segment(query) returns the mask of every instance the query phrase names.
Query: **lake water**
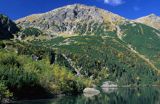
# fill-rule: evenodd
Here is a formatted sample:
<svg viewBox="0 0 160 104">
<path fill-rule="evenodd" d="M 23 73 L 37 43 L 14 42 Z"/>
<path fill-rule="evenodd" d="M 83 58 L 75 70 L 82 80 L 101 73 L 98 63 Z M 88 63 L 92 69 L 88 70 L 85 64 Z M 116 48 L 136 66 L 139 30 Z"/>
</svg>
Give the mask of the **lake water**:
<svg viewBox="0 0 160 104">
<path fill-rule="evenodd" d="M 145 87 L 141 88 L 127 88 L 109 89 L 105 89 L 98 95 L 93 96 L 91 95 L 82 95 L 84 94 L 77 96 L 67 96 L 59 97 L 48 100 L 43 100 L 25 101 L 21 101 L 14 103 L 17 104 L 160 104 L 160 87 Z"/>
</svg>

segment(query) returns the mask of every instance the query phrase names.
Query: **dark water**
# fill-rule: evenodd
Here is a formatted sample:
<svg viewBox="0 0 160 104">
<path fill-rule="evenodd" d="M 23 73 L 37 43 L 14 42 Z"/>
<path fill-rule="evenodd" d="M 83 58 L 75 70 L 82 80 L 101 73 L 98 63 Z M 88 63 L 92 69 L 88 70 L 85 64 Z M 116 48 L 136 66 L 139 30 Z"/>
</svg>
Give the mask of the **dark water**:
<svg viewBox="0 0 160 104">
<path fill-rule="evenodd" d="M 87 95 L 87 97 L 84 95 L 83 94 L 78 96 L 68 96 L 60 97 L 48 100 L 44 100 L 30 101 L 22 101 L 14 103 L 16 104 L 160 104 L 160 87 L 145 87 L 143 88 L 128 88 L 110 89 L 105 89 L 105 91 L 102 91 L 99 95 L 93 96 L 91 98 L 91 95 Z"/>
</svg>

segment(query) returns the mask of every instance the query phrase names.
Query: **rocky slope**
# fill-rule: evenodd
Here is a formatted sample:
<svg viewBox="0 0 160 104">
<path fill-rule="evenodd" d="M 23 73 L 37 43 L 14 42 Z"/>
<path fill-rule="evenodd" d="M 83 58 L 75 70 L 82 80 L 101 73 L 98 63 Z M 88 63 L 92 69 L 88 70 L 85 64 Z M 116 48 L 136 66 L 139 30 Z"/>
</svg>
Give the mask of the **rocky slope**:
<svg viewBox="0 0 160 104">
<path fill-rule="evenodd" d="M 48 34 L 53 35 L 65 35 L 86 34 L 90 34 L 95 33 L 92 31 L 97 31 L 100 27 L 102 31 L 107 31 L 106 29 L 110 30 L 114 30 L 116 29 L 116 25 L 126 21 L 124 18 L 112 13 L 108 11 L 103 10 L 95 7 L 88 6 L 77 4 L 73 5 L 71 5 L 60 8 L 50 11 L 46 13 L 38 14 L 36 14 L 22 18 L 16 21 L 16 23 L 24 28 L 29 27 L 34 27 L 39 29 L 42 30 Z"/>
<path fill-rule="evenodd" d="M 136 19 L 135 21 L 141 23 L 145 24 L 152 27 L 160 30 L 160 17 L 154 14 L 150 14 L 150 15 Z"/>
<path fill-rule="evenodd" d="M 18 29 L 17 25 L 8 18 L 8 17 L 1 14 L 0 15 L 0 39 L 8 39 L 13 38 L 13 34 L 17 32 L 18 32 L 19 29 Z"/>
</svg>

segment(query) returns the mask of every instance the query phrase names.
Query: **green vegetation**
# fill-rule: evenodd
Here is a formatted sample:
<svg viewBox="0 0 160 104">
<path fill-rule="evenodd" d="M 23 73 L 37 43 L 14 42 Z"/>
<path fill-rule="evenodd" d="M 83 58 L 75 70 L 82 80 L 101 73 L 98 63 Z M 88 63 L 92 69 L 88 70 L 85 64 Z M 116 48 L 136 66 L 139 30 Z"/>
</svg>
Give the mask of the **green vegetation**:
<svg viewBox="0 0 160 104">
<path fill-rule="evenodd" d="M 116 38 L 112 37 L 106 37 L 106 38 L 99 36 L 77 36 L 73 37 L 60 39 L 58 38 L 46 41 L 35 41 L 32 43 L 36 46 L 40 46 L 49 47 L 55 49 L 57 49 L 60 54 L 57 59 L 60 65 L 64 66 L 69 67 L 73 66 L 72 64 L 65 60 L 64 54 L 69 60 L 70 58 L 75 67 L 73 69 L 73 70 L 78 69 L 82 75 L 84 75 L 87 77 L 91 77 L 95 79 L 100 79 L 102 78 L 98 78 L 98 74 L 101 70 L 105 70 L 105 75 L 110 75 L 105 79 L 107 80 L 111 80 L 116 82 L 120 84 L 121 85 L 148 85 L 153 84 L 159 80 L 159 76 L 155 70 L 143 59 L 137 55 L 128 48 L 127 44 Z"/>
<path fill-rule="evenodd" d="M 139 52 L 147 58 L 149 58 L 153 64 L 154 63 L 156 66 L 156 67 L 160 68 L 160 59 L 159 61 L 160 55 L 159 57 L 160 53 L 160 46 L 159 48 L 160 44 L 160 36 L 159 38 L 160 31 L 159 31 L 155 29 L 150 27 L 143 24 L 141 24 L 135 23 L 135 26 L 132 25 L 134 24 L 129 23 L 125 25 L 120 26 L 122 27 L 121 28 L 124 32 L 124 34 L 126 34 L 123 38 L 124 41 L 128 44 L 132 46 L 132 48 Z"/>
<path fill-rule="evenodd" d="M 17 39 L 22 40 L 26 40 L 30 41 L 36 39 L 42 39 L 47 37 L 47 35 L 45 34 L 40 30 L 36 28 L 31 27 L 27 27 L 29 28 L 22 29 L 15 35 Z"/>
<path fill-rule="evenodd" d="M 10 92 L 7 88 L 3 82 L 0 82 L 0 102 L 2 102 L 4 98 L 7 98 L 12 97 L 12 93 L 10 93 Z"/>
<path fill-rule="evenodd" d="M 25 28 L 25 29 L 21 31 L 23 36 L 25 37 L 30 36 L 36 36 L 36 37 L 43 34 L 42 31 L 39 30 L 39 29 L 31 27 L 27 28 Z"/>
<path fill-rule="evenodd" d="M 90 86 L 92 82 L 86 78 L 76 76 L 65 67 L 61 66 L 57 64 L 53 65 L 52 66 L 47 58 L 42 60 L 36 61 L 32 60 L 32 59 L 25 55 L 17 55 L 16 53 L 12 52 L 8 52 L 4 50 L 0 50 L 0 82 L 5 82 L 3 83 L 7 86 L 3 88 L 2 89 L 4 94 L 9 91 L 6 88 L 7 87 L 8 88 L 10 92 L 12 92 L 14 97 L 17 97 L 18 99 L 29 98 L 43 98 L 53 94 L 59 94 L 63 93 L 70 94 L 80 92 L 82 92 L 83 88 L 87 86 Z"/>
<path fill-rule="evenodd" d="M 11 21 L 8 17 L 3 15 L 4 14 L 0 14 L 0 40 L 4 39 L 8 39 L 13 38 L 13 34 L 17 33 L 19 30 L 15 23 Z"/>
</svg>

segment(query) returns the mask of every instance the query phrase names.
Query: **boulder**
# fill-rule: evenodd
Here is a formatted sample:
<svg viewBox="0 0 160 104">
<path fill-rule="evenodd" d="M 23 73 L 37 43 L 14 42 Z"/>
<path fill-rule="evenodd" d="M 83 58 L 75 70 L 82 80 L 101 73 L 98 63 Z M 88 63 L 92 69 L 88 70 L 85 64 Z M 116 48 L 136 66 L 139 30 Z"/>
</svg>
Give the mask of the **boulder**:
<svg viewBox="0 0 160 104">
<path fill-rule="evenodd" d="M 84 96 L 89 97 L 91 97 L 99 94 L 100 92 L 100 91 L 94 88 L 86 88 L 83 90 Z"/>
</svg>

